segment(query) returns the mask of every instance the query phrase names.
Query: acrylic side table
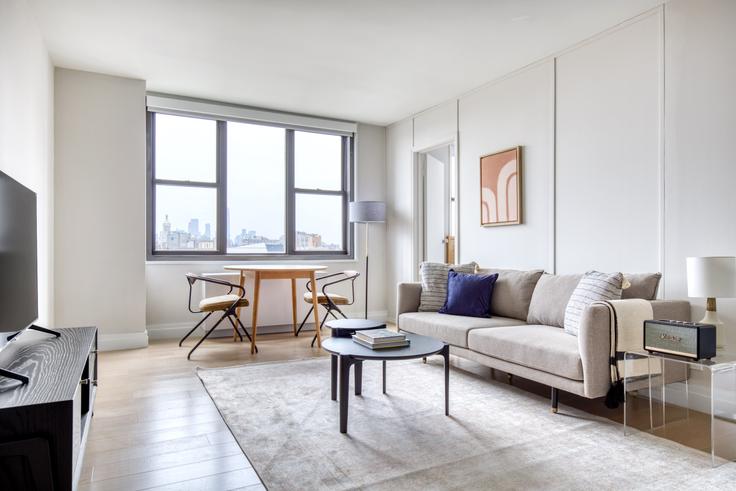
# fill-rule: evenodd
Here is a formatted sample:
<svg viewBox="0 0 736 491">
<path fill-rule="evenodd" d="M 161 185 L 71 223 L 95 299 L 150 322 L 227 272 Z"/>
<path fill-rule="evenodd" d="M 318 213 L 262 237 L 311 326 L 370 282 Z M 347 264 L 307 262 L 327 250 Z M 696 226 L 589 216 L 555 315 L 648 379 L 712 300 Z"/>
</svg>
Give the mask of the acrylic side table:
<svg viewBox="0 0 736 491">
<path fill-rule="evenodd" d="M 709 453 L 714 467 L 736 459 L 736 353 L 724 353 L 719 351 L 716 357 L 709 360 L 692 360 L 656 353 L 642 352 L 625 352 L 623 373 L 625 398 L 624 409 L 624 433 L 628 434 L 634 429 L 645 431 Z"/>
</svg>

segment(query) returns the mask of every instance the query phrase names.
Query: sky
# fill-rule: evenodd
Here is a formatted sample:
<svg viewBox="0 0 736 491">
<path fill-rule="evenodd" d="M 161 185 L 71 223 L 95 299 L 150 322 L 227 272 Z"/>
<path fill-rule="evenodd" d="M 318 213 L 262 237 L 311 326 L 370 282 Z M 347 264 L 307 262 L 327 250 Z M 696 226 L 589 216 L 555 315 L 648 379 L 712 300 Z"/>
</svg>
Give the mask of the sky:
<svg viewBox="0 0 736 491">
<path fill-rule="evenodd" d="M 276 240 L 285 233 L 285 130 L 281 128 L 241 123 L 227 122 L 228 202 L 232 239 L 245 228 Z M 156 178 L 161 179 L 189 180 L 214 183 L 216 178 L 216 122 L 209 120 L 156 114 Z M 339 190 L 341 181 L 341 140 L 339 136 L 297 131 L 295 135 L 295 187 Z M 164 217 L 167 213 L 173 229 L 187 230 L 190 218 L 199 218 L 201 233 L 206 223 L 211 223 L 212 235 L 216 233 L 216 190 L 206 188 L 186 188 L 162 185 L 157 188 L 156 203 L 156 231 L 160 232 Z M 333 196 L 319 196 L 302 194 L 295 197 L 297 231 L 321 234 L 324 242 L 340 244 L 342 240 L 341 227 L 341 198 Z"/>
</svg>

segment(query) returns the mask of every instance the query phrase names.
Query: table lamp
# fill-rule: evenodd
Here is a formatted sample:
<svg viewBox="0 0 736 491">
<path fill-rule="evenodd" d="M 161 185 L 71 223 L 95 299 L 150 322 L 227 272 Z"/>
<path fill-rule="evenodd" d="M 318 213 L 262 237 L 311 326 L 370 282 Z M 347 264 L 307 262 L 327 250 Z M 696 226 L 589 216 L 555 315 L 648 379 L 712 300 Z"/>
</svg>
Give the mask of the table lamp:
<svg viewBox="0 0 736 491">
<path fill-rule="evenodd" d="M 687 257 L 687 280 L 689 297 L 706 298 L 706 311 L 701 323 L 715 325 L 717 336 L 717 348 L 724 348 L 722 337 L 723 323 L 719 318 L 716 309 L 716 298 L 731 298 L 736 297 L 736 257 Z"/>
<path fill-rule="evenodd" d="M 365 244 L 365 316 L 367 320 L 368 306 L 368 276 L 369 260 L 368 251 L 369 233 L 370 223 L 385 222 L 386 218 L 386 206 L 384 202 L 378 201 L 357 201 L 349 203 L 349 221 L 352 223 L 366 223 Z"/>
</svg>

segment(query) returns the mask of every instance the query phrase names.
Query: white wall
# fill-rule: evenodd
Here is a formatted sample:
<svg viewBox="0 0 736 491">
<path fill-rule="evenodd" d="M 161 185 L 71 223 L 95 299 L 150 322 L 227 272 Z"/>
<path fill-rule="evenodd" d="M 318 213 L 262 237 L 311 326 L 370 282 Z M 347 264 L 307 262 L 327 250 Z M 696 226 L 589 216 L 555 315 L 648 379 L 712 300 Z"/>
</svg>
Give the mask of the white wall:
<svg viewBox="0 0 736 491">
<path fill-rule="evenodd" d="M 457 131 L 457 125 L 458 109 L 456 100 L 451 100 L 418 114 L 413 117 L 413 146 L 415 150 L 420 150 L 435 146 L 439 143 L 443 143 L 455 138 Z"/>
<path fill-rule="evenodd" d="M 548 61 L 529 68 L 476 91 L 460 99 L 459 176 L 460 192 L 460 262 L 477 261 L 480 265 L 524 269 L 551 269 L 551 181 L 553 174 L 553 130 L 551 124 L 554 112 L 554 62 Z M 522 224 L 518 226 L 480 227 L 480 156 L 514 147 L 522 144 Z"/>
<path fill-rule="evenodd" d="M 606 271 L 659 271 L 660 178 L 661 52 L 661 10 L 563 54 L 556 59 L 556 272 L 567 273 L 596 269 Z"/>
<path fill-rule="evenodd" d="M 733 221 L 736 208 L 736 146 L 733 139 L 736 134 L 736 56 L 736 28 L 736 2 L 729 0 L 677 0 L 666 4 L 666 23 L 665 172 L 665 239 L 664 244 L 666 284 L 666 297 L 683 298 L 687 295 L 686 285 L 685 258 L 689 256 L 718 255 L 736 255 L 736 228 Z M 726 343 L 732 351 L 736 349 L 736 299 L 718 299 L 718 310 L 727 327 Z M 699 320 L 704 312 L 704 300 L 692 299 L 694 320 Z"/>
<path fill-rule="evenodd" d="M 0 3 L 0 169 L 35 192 L 37 196 L 38 230 L 39 324 L 47 326 L 54 324 L 53 299 L 53 249 L 52 245 L 53 219 L 52 205 L 53 197 L 53 96 L 54 73 L 41 34 L 24 0 L 5 0 Z"/>
<path fill-rule="evenodd" d="M 200 318 L 189 313 L 186 308 L 188 286 L 184 276 L 187 272 L 200 273 L 222 273 L 227 262 L 156 262 L 146 263 L 146 321 L 150 336 L 156 338 L 169 338 L 183 335 Z M 385 147 L 386 143 L 386 130 L 382 127 L 360 124 L 356 141 L 355 178 L 357 200 L 386 201 Z M 385 318 L 387 309 L 385 292 L 386 278 L 385 225 L 372 223 L 369 237 L 370 241 L 369 314 L 372 318 Z M 269 280 L 262 282 L 259 309 L 259 325 L 266 327 L 263 332 L 274 331 L 265 326 L 282 326 L 291 324 L 290 282 L 283 280 Z M 328 266 L 328 271 L 358 270 L 362 275 L 356 282 L 356 299 L 355 304 L 342 310 L 362 317 L 364 310 L 365 277 L 364 273 L 365 225 L 361 224 L 356 226 L 356 258 L 351 261 L 313 261 Z M 298 318 L 300 323 L 310 306 L 300 298 L 305 290 L 304 281 L 298 280 Z M 243 323 L 249 327 L 251 311 L 250 306 L 241 312 Z M 248 278 L 246 285 L 247 296 L 252 299 L 252 278 Z M 201 295 L 201 289 L 197 286 L 193 302 L 197 302 Z M 350 288 L 346 286 L 337 292 L 350 296 Z M 235 281 L 239 279 L 236 275 L 229 279 Z M 302 264 L 311 261 L 297 261 Z"/>
<path fill-rule="evenodd" d="M 138 347 L 147 345 L 145 317 L 145 222 L 146 156 L 145 131 L 145 81 L 57 68 L 55 76 L 55 244 L 56 321 L 61 326 L 95 325 L 99 328 L 101 349 Z"/>
<path fill-rule="evenodd" d="M 686 298 L 685 257 L 693 255 L 736 255 L 736 228 L 731 225 L 736 205 L 733 133 L 736 128 L 736 65 L 734 61 L 736 3 L 729 0 L 675 0 L 586 41 L 457 98 L 460 166 L 460 261 L 477 260 L 481 265 L 583 272 L 587 269 L 664 272 L 661 294 L 666 298 Z M 423 134 L 438 135 L 446 131 L 452 117 L 425 116 L 429 111 L 391 125 L 388 130 L 387 157 L 391 219 L 388 230 L 390 292 L 397 281 L 412 281 L 413 187 L 412 150 L 419 126 Z M 523 145 L 524 224 L 519 226 L 480 228 L 478 216 L 478 160 L 481 155 L 515 145 Z M 725 338 L 732 348 L 736 343 L 736 299 L 723 299 L 718 301 L 722 318 L 732 327 Z M 692 298 L 694 319 L 702 317 L 703 301 Z M 453 100 L 437 107 L 452 107 Z M 416 118 L 425 118 L 418 127 Z"/>
<path fill-rule="evenodd" d="M 414 164 L 412 152 L 413 126 L 411 118 L 390 125 L 386 130 L 386 164 L 387 222 L 386 226 L 388 235 L 386 243 L 387 253 L 387 271 L 386 300 L 389 311 L 389 317 L 393 318 L 396 311 L 396 286 L 399 282 L 412 280 L 415 257 L 413 238 L 414 216 Z"/>
</svg>

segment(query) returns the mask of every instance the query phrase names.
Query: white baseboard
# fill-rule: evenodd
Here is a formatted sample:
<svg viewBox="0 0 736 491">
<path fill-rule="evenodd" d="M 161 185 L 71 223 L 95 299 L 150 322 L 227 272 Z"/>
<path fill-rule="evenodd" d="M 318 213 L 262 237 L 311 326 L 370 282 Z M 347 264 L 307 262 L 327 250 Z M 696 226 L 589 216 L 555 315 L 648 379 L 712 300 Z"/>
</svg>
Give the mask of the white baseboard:
<svg viewBox="0 0 736 491">
<path fill-rule="evenodd" d="M 130 349 L 143 348 L 147 347 L 149 337 L 147 331 L 142 332 L 128 333 L 99 333 L 98 344 L 98 351 L 109 351 Z"/>
<path fill-rule="evenodd" d="M 148 338 L 155 340 L 180 339 L 194 326 L 194 322 L 190 323 L 175 323 L 157 324 L 147 325 Z M 264 334 L 291 332 L 293 328 L 291 324 L 258 326 L 258 334 Z M 232 328 L 228 323 L 217 329 L 212 333 L 211 337 L 228 337 L 232 335 Z M 387 317 L 387 311 L 376 311 L 374 312 L 369 312 L 369 318 L 376 320 L 385 321 Z M 302 331 L 314 331 L 314 323 L 306 323 Z M 357 318 L 362 317 L 358 312 L 345 312 L 349 317 L 353 317 Z M 197 332 L 192 335 L 198 336 Z"/>
</svg>

